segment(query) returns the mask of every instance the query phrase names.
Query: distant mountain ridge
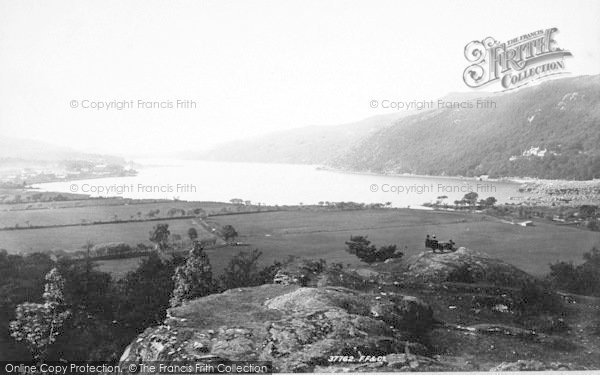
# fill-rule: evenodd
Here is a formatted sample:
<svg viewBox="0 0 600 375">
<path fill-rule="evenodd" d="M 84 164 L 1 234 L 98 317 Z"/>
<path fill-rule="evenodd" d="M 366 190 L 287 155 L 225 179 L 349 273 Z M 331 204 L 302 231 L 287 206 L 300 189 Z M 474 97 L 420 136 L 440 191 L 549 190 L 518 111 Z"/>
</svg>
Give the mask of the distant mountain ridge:
<svg viewBox="0 0 600 375">
<path fill-rule="evenodd" d="M 494 94 L 482 92 L 451 93 L 441 99 L 445 102 L 472 103 L 473 108 L 445 107 L 419 111 L 395 113 L 373 117 L 350 124 L 334 126 L 309 127 L 280 132 L 250 141 L 231 142 L 201 157 L 210 160 L 317 164 L 350 171 L 378 173 L 403 173 L 456 176 L 525 177 L 580 180 L 600 178 L 600 75 L 555 79 L 512 92 Z M 476 108 L 477 99 L 495 102 L 495 108 Z"/>
<path fill-rule="evenodd" d="M 519 91 L 493 95 L 489 99 L 496 103 L 495 109 L 465 108 L 445 108 L 404 118 L 364 139 L 342 156 L 328 160 L 327 165 L 343 169 L 381 173 L 407 173 L 437 175 L 472 176 L 487 175 L 494 177 L 510 176 L 555 179 L 576 179 L 580 180 L 600 178 L 600 75 L 551 80 Z"/>
<path fill-rule="evenodd" d="M 216 149 L 202 155 L 201 158 L 210 160 L 231 161 L 302 164 L 321 164 L 336 157 L 344 155 L 357 141 L 367 137 L 405 115 L 404 113 L 395 113 L 376 116 L 352 123 L 332 126 L 310 126 L 274 133 L 251 140 L 236 141 L 227 143 Z"/>
<path fill-rule="evenodd" d="M 124 164 L 125 160 L 120 157 L 102 154 L 88 153 L 82 152 L 66 147 L 59 146 L 44 142 L 32 140 L 9 137 L 2 135 L 0 138 L 0 159 L 12 161 L 58 162 L 56 161 L 77 160 L 100 161 L 108 163 Z"/>
</svg>

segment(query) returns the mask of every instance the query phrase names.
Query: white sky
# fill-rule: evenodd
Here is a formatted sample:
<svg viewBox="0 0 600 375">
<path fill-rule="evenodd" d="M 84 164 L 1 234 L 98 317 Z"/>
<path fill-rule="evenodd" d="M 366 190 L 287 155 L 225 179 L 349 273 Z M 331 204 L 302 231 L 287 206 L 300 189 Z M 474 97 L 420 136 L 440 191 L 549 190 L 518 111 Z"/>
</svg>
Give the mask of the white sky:
<svg viewBox="0 0 600 375">
<path fill-rule="evenodd" d="M 0 134 L 42 140 L 86 151 L 118 153 L 147 153 L 206 148 L 216 143 L 305 125 L 346 123 L 390 111 L 370 109 L 369 100 L 434 100 L 450 91 L 471 91 L 461 80 L 467 62 L 462 54 L 465 44 L 491 36 L 503 41 L 540 29 L 558 26 L 557 44 L 575 55 L 567 61 L 567 69 L 575 74 L 600 74 L 600 1 L 327 1 L 268 1 L 80 1 L 12 1 L 0 0 Z M 198 109 L 100 111 L 70 107 L 70 100 L 163 100 L 190 99 L 198 102 Z"/>
</svg>

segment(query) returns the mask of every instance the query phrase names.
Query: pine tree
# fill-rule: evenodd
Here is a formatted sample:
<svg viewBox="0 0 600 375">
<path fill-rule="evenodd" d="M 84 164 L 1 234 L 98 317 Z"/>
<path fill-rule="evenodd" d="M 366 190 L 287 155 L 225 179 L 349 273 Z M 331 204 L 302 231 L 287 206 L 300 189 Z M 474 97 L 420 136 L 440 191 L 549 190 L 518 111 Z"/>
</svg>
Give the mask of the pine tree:
<svg viewBox="0 0 600 375">
<path fill-rule="evenodd" d="M 212 273 L 212 268 L 209 260 L 199 243 L 195 241 L 191 250 L 188 258 L 184 264 L 176 268 L 173 278 L 175 285 L 170 303 L 172 307 L 178 306 L 184 301 L 208 295 L 215 291 L 216 288 Z"/>
</svg>

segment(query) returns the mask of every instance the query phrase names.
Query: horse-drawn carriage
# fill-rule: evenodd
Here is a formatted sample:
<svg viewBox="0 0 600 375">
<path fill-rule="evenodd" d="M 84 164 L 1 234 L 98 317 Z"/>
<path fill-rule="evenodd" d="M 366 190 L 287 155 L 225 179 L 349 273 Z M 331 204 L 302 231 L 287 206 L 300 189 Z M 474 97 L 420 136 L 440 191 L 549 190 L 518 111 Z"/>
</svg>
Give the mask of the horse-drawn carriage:
<svg viewBox="0 0 600 375">
<path fill-rule="evenodd" d="M 452 240 L 447 241 L 449 242 L 444 242 L 438 241 L 435 235 L 431 238 L 427 234 L 425 241 L 425 247 L 432 249 L 433 253 L 440 252 L 442 253 L 447 252 L 452 252 L 457 250 L 455 242 Z"/>
</svg>

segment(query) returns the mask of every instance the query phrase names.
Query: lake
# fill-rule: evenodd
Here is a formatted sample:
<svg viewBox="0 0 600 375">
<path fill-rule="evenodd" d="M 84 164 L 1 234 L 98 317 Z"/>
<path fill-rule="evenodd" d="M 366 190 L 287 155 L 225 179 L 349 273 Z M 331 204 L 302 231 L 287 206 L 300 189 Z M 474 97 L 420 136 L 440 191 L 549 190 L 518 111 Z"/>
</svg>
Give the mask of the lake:
<svg viewBox="0 0 600 375">
<path fill-rule="evenodd" d="M 308 165 L 218 162 L 173 160 L 145 160 L 135 161 L 142 165 L 137 176 L 125 177 L 116 177 L 38 184 L 33 187 L 46 191 L 84 193 L 92 196 L 138 198 L 193 200 L 200 201 L 227 201 L 236 198 L 269 205 L 317 204 L 321 202 L 331 202 L 348 201 L 368 203 L 390 203 L 395 207 L 407 207 L 420 208 L 424 202 L 435 202 L 439 196 L 448 196 L 444 201 L 451 203 L 474 190 L 482 199 L 492 196 L 504 203 L 517 202 L 527 194 L 517 192 L 519 185 L 515 183 L 456 178 L 409 176 L 388 176 L 339 172 L 321 169 L 316 166 Z"/>
</svg>

